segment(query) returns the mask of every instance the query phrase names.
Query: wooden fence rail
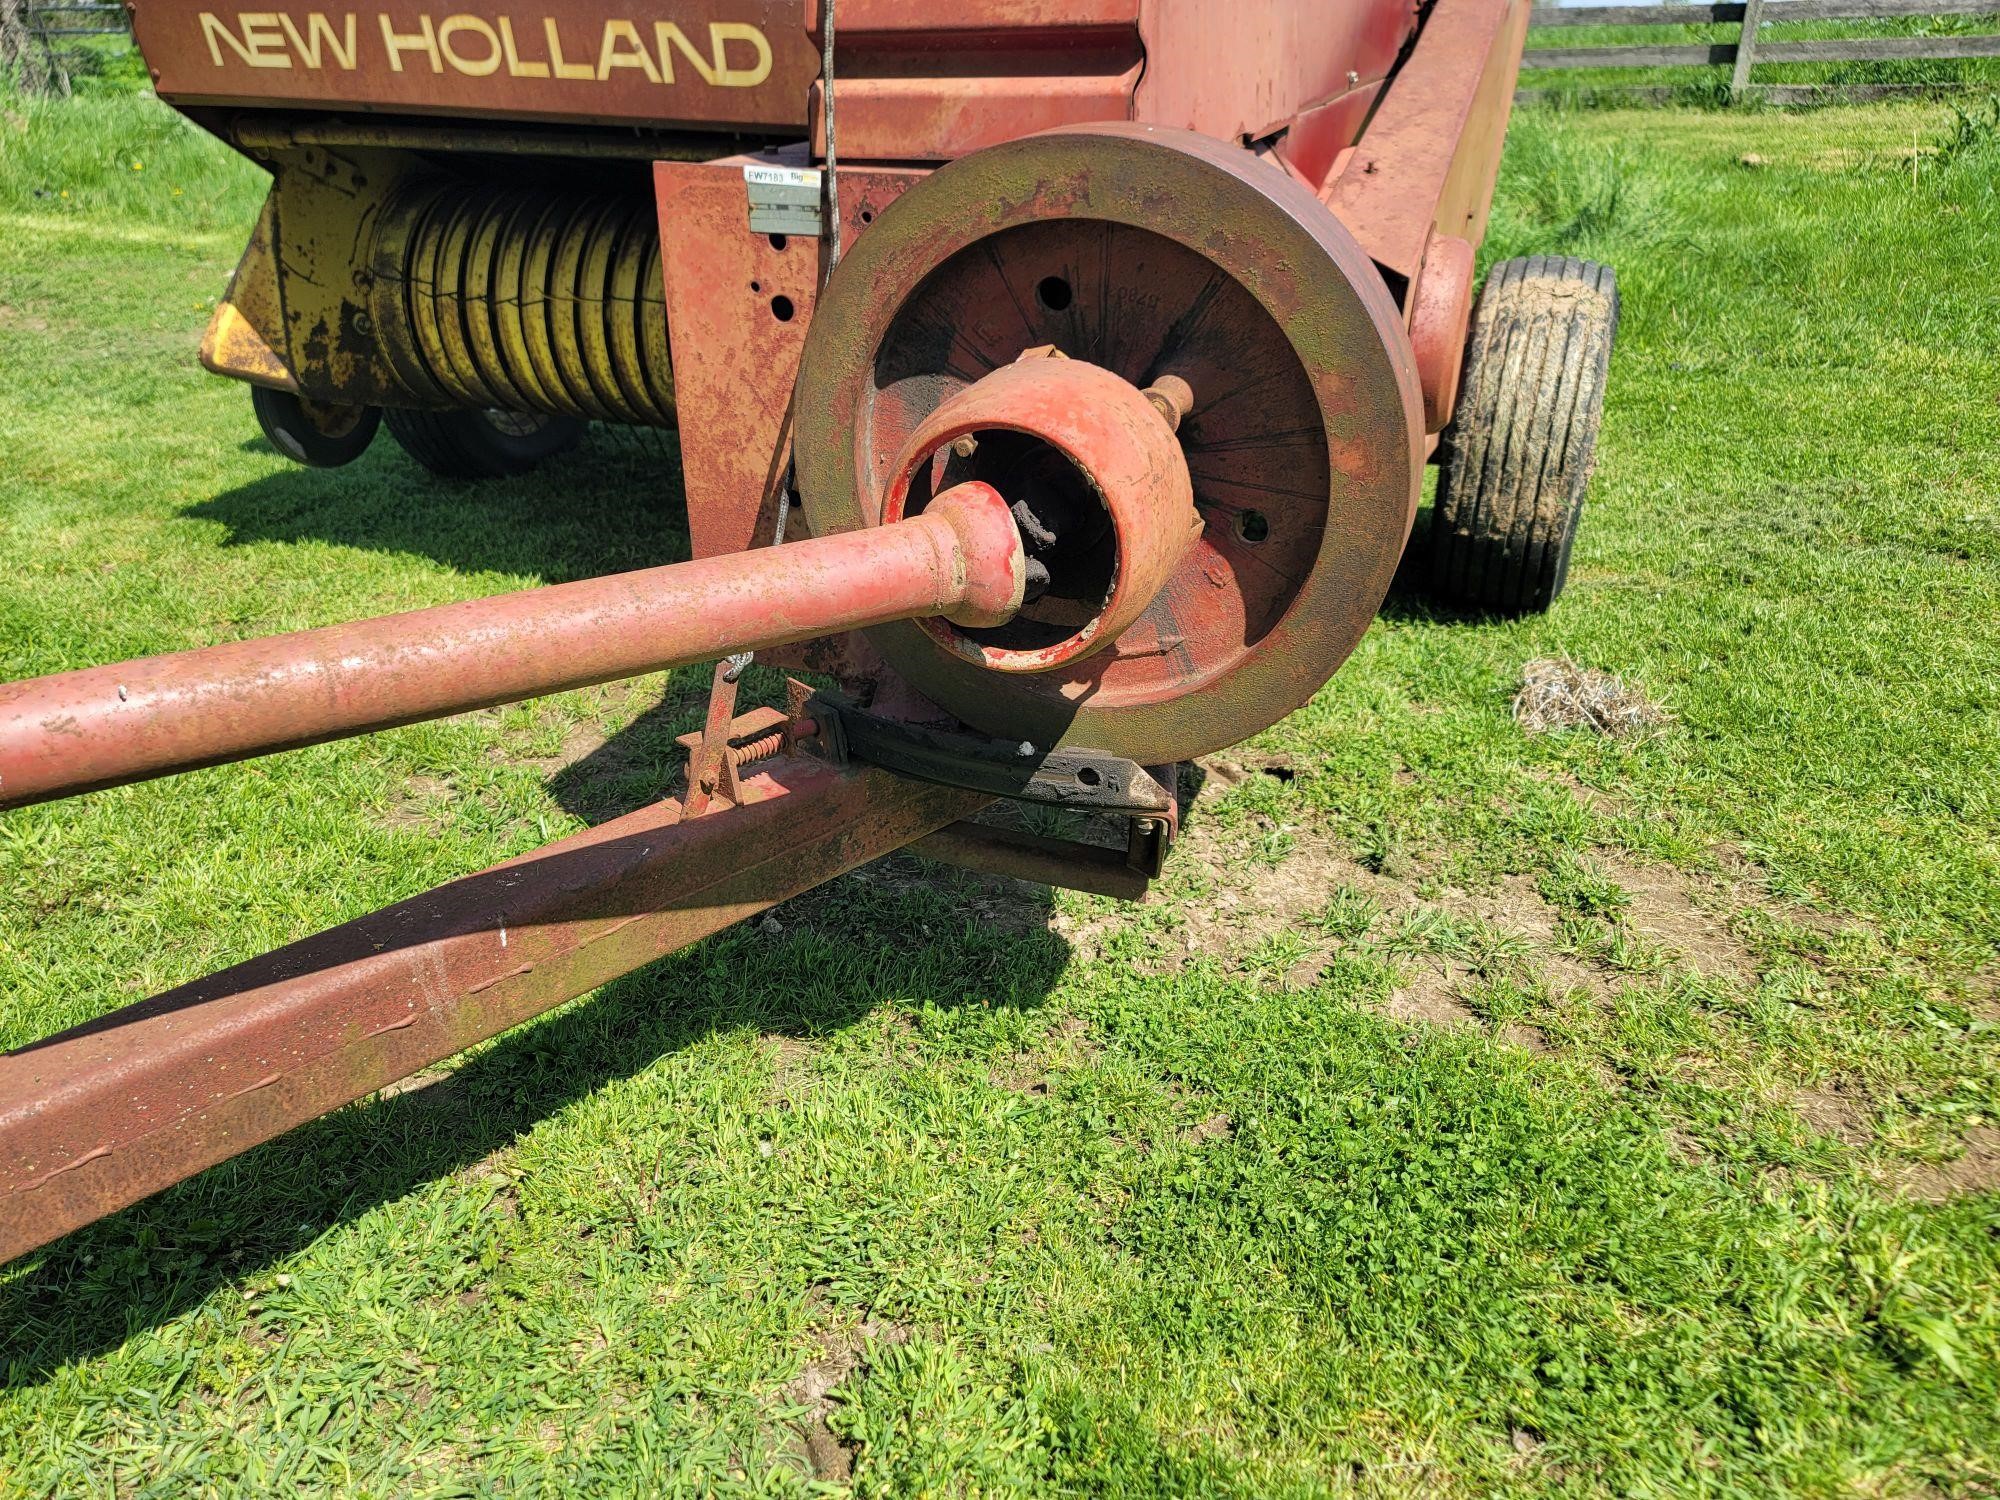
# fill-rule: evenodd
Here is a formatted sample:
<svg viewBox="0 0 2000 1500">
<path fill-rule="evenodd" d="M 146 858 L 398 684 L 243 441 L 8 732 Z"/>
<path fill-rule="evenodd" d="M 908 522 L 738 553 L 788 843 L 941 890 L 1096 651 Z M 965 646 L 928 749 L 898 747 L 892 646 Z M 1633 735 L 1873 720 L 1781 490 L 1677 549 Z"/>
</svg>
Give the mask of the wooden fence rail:
<svg viewBox="0 0 2000 1500">
<path fill-rule="evenodd" d="M 43 3 L 39 0 L 33 0 L 24 7 L 29 29 L 41 37 L 61 37 L 129 34 L 129 24 L 126 7 L 111 0 L 75 0 L 71 3 Z"/>
<path fill-rule="evenodd" d="M 1530 24 L 1533 29 L 1618 25 L 1650 26 L 1734 23 L 1740 27 L 1737 39 L 1719 42 L 1532 47 L 1523 55 L 1523 70 L 1732 65 L 1731 93 L 1739 98 L 1751 90 L 1750 70 L 1759 63 L 1884 61 L 1908 59 L 2000 58 L 2000 34 L 1858 37 L 1768 41 L 1760 36 L 1764 27 L 1798 21 L 1858 21 L 1956 15 L 2000 15 L 2000 0 L 1729 0 L 1725 3 L 1534 7 Z M 1801 91 L 1796 87 L 1763 90 L 1787 96 Z"/>
</svg>

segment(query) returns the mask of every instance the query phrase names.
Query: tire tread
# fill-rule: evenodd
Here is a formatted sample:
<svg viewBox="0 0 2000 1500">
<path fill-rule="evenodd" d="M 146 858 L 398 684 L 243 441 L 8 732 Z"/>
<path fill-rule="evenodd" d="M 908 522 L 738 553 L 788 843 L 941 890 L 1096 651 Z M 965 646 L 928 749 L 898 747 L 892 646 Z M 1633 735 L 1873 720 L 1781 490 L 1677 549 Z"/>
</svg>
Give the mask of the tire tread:
<svg viewBox="0 0 2000 1500">
<path fill-rule="evenodd" d="M 1574 533 L 1594 459 L 1610 352 L 1619 312 L 1615 276 L 1608 266 L 1571 257 L 1537 255 L 1503 262 L 1493 268 L 1473 313 L 1460 407 L 1440 441 L 1440 470 L 1429 545 L 1432 592 L 1458 604 L 1512 614 L 1545 610 L 1565 585 Z"/>
</svg>

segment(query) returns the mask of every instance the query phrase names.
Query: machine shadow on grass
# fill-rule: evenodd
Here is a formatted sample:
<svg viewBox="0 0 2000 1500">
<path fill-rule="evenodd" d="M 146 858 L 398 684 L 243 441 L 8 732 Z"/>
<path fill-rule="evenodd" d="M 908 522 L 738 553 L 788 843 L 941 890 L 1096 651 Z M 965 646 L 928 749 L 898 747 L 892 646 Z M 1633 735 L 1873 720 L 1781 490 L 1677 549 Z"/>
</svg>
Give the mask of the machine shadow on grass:
<svg viewBox="0 0 2000 1500">
<path fill-rule="evenodd" d="M 384 435 L 362 459 L 342 469 L 286 468 L 184 508 L 182 515 L 226 526 L 225 546 L 314 541 L 434 560 L 459 572 L 516 574 L 526 582 L 558 583 L 683 560 L 689 555 L 677 436 L 671 432 L 598 427 L 579 448 L 520 478 L 471 482 L 438 479 L 415 465 Z M 245 450 L 270 453 L 269 445 L 260 437 L 244 443 Z"/>
<path fill-rule="evenodd" d="M 1070 945 L 1047 926 L 1053 898 L 1044 888 L 1019 886 L 997 895 L 991 882 L 897 856 L 778 907 L 778 932 L 756 919 L 626 976 L 479 1049 L 452 1071 L 429 1074 L 312 1122 L 0 1269 L 0 1384 L 23 1387 L 174 1319 L 228 1285 L 307 1248 L 328 1231 L 479 1164 L 576 1102 L 714 1034 L 745 1031 L 794 1038 L 826 1037 L 862 1020 L 887 998 L 923 993 L 935 1005 L 1038 1008 L 1070 962 Z"/>
</svg>

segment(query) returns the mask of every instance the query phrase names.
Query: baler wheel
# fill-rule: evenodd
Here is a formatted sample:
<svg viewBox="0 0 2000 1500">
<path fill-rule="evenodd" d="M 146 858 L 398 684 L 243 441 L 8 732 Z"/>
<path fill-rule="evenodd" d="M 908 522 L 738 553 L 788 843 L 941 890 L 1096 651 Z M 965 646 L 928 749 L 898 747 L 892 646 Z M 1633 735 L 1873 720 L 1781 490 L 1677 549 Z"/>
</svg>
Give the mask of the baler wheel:
<svg viewBox="0 0 2000 1500">
<path fill-rule="evenodd" d="M 1504 262 L 1492 268 L 1472 318 L 1462 391 L 1454 419 L 1442 435 L 1430 543 L 1430 583 L 1433 594 L 1455 604 L 1516 615 L 1547 610 L 1564 586 L 1601 423 L 1607 370 L 1620 307 L 1612 269 L 1573 258 L 1538 256 Z"/>
<path fill-rule="evenodd" d="M 588 424 L 577 418 L 559 415 L 466 409 L 439 411 L 390 408 L 383 418 L 395 440 L 418 464 L 440 477 L 466 480 L 510 477 L 526 474 L 547 460 L 578 445 Z"/>
<path fill-rule="evenodd" d="M 358 459 L 371 444 L 381 420 L 381 411 L 376 407 L 339 405 L 307 401 L 291 392 L 255 385 L 251 387 L 253 410 L 268 441 L 286 458 L 312 468 L 337 468 Z"/>
</svg>

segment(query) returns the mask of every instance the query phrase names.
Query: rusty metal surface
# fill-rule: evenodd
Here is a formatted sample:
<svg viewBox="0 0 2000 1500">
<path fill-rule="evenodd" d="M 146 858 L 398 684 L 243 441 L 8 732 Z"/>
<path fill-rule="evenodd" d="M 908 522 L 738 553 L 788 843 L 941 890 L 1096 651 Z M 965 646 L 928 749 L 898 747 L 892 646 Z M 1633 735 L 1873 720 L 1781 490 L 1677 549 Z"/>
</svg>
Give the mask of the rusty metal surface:
<svg viewBox="0 0 2000 1500">
<path fill-rule="evenodd" d="M 850 160 L 939 161 L 1030 132 L 1069 123 L 1129 119 L 1147 59 L 1139 32 L 1141 0 L 971 0 L 947 5 L 934 0 L 842 0 L 838 14 L 836 65 L 841 155 Z M 822 108 L 816 82 L 808 109 L 813 153 L 824 155 Z M 817 45 L 816 4 L 808 21 Z"/>
<path fill-rule="evenodd" d="M 1020 605 L 1023 573 L 1020 543 L 1005 501 L 984 485 L 968 484 L 941 498 L 921 516 L 869 531 L 458 603 L 398 615 L 76 671 L 0 686 L 0 806 L 14 806 L 685 664 L 910 615 L 944 612 L 981 623 Z"/>
<path fill-rule="evenodd" d="M 1023 357 L 964 388 L 927 415 L 906 441 L 884 496 L 884 521 L 919 513 L 932 495 L 962 481 L 983 479 L 1000 488 L 1019 516 L 1037 506 L 1085 536 L 1055 535 L 1037 521 L 1023 525 L 1029 558 L 1053 585 L 997 628 L 971 632 L 944 620 L 926 621 L 921 628 L 948 651 L 992 672 L 1043 672 L 1075 663 L 1112 642 L 1149 607 L 1202 530 L 1184 455 L 1161 411 L 1128 380 L 1080 359 Z M 1081 480 L 1087 491 L 1071 496 L 1059 492 L 1064 481 Z M 1049 485 L 1038 471 L 1051 462 L 1061 471 Z M 1182 394 L 1186 383 L 1167 376 Z"/>
<path fill-rule="evenodd" d="M 1459 237 L 1476 246 L 1482 239 L 1528 22 L 1529 0 L 1435 0 L 1413 49 L 1392 80 L 1357 147 L 1324 191 L 1326 202 L 1373 259 L 1406 280 L 1415 280 L 1430 234 Z"/>
<path fill-rule="evenodd" d="M 935 0 L 842 0 L 837 57 L 845 154 L 858 161 L 936 161 L 1057 125 L 1133 119 L 1202 131 L 1225 141 L 1269 136 L 1301 116 L 1300 159 L 1317 167 L 1353 134 L 1355 112 L 1324 113 L 1329 100 L 1382 79 L 1412 28 L 1416 0 L 1235 0 L 985 0 L 947 5 Z M 181 106 L 331 107 L 428 115 L 759 130 L 801 135 L 819 128 L 817 7 L 794 0 L 686 0 L 637 20 L 610 0 L 567 0 L 525 12 L 486 1 L 447 12 L 400 0 L 364 12 L 213 8 L 186 0 L 150 0 L 134 9 L 134 31 L 162 97 Z"/>
<path fill-rule="evenodd" d="M 1021 830 L 997 828 L 960 821 L 918 840 L 908 847 L 919 857 L 974 871 L 1135 901 L 1143 898 L 1151 886 L 1149 876 L 1131 866 L 1126 852 L 1042 836 Z"/>
<path fill-rule="evenodd" d="M 788 695 L 794 700 L 789 711 L 765 707 L 725 717 L 726 709 L 734 703 L 735 683 L 728 678 L 733 663 L 747 665 L 747 654 L 719 662 L 704 730 L 679 736 L 676 742 L 689 753 L 682 816 L 692 820 L 756 798 L 756 791 L 745 779 L 746 768 L 775 756 L 795 751 L 803 742 L 817 750 L 822 727 L 804 712 L 812 690 L 796 680 L 788 681 Z"/>
<path fill-rule="evenodd" d="M 979 810 L 981 795 L 799 760 L 778 760 L 750 779 L 757 801 L 681 823 L 676 803 L 662 803 L 0 1057 L 0 1261 L 5 1261 L 781 901 Z"/>
<path fill-rule="evenodd" d="M 954 656 L 914 625 L 871 631 L 876 646 L 919 691 L 968 722 L 993 734 L 1096 747 L 1147 763 L 1189 758 L 1235 742 L 1271 724 L 1312 696 L 1355 646 L 1388 588 L 1414 515 L 1423 454 L 1421 396 L 1407 334 L 1376 269 L 1311 192 L 1251 153 L 1197 136 L 1135 126 L 1092 126 L 1030 138 L 956 160 L 904 192 L 840 263 L 808 335 L 797 398 L 801 495 L 817 534 L 870 524 L 880 515 L 892 462 L 921 422 L 956 391 L 1045 342 L 1143 384 L 1170 358 L 1196 396 L 1180 434 L 1206 530 L 1151 607 L 1109 648 L 1071 670 L 1001 677 Z"/>
<path fill-rule="evenodd" d="M 1475 259 L 1474 247 L 1459 236 L 1434 235 L 1427 245 L 1423 264 L 1408 298 L 1408 326 L 1423 393 L 1426 433 L 1437 434 L 1450 422 L 1458 395 L 1471 314 Z"/>
<path fill-rule="evenodd" d="M 1416 0 L 1364 0 L 1332 6 L 1325 0 L 1113 0 L 1109 3 L 1000 0 L 948 5 L 932 0 L 843 0 L 839 18 L 837 66 L 843 153 L 874 160 L 944 160 L 1024 135 L 1075 123 L 1129 120 L 1193 129 L 1229 142 L 1271 135 L 1303 116 L 1297 142 L 1305 160 L 1322 172 L 1333 151 L 1351 140 L 1366 108 L 1325 111 L 1330 100 L 1383 79 L 1415 24 Z M 813 149 L 823 150 L 815 99 Z"/>
<path fill-rule="evenodd" d="M 1417 0 L 1230 0 L 1145 0 L 1139 26 L 1148 65 L 1135 90 L 1132 117 L 1140 122 L 1192 129 L 1225 141 L 1264 138 L 1287 126 L 1286 153 L 1317 184 L 1335 151 L 1351 141 L 1365 118 L 1369 94 L 1389 72 L 1416 26 Z"/>
<path fill-rule="evenodd" d="M 1071 124 L 1132 118 L 1132 98 L 1143 72 L 1144 58 L 1135 38 L 1120 44 L 1051 52 L 1041 48 L 1011 57 L 980 54 L 979 68 L 1005 71 L 998 76 L 948 77 L 840 73 L 838 87 L 840 151 L 873 160 L 927 161 L 947 159 L 1027 133 Z M 812 90 L 814 152 L 824 154 L 823 132 L 818 122 L 819 88 Z M 844 20 L 840 32 L 843 69 L 849 48 Z"/>
<path fill-rule="evenodd" d="M 689 751 L 683 806 L 685 817 L 705 816 L 719 791 L 734 801 L 727 752 L 734 722 L 738 685 L 742 671 L 750 659 L 746 653 L 718 659 L 712 674 L 709 700 L 702 732 L 681 736 L 677 742 Z"/>
<path fill-rule="evenodd" d="M 619 121 L 801 129 L 807 89 L 817 75 L 819 58 L 803 33 L 801 0 L 678 0 L 670 7 L 638 10 L 614 0 L 551 0 L 533 9 L 480 0 L 440 8 L 415 0 L 387 0 L 362 10 L 279 5 L 249 11 L 196 0 L 146 0 L 132 9 L 133 32 L 160 95 L 176 105 L 341 106 L 413 113 L 591 122 Z"/>
<path fill-rule="evenodd" d="M 668 327 L 681 425 L 683 477 L 692 547 L 697 557 L 743 551 L 770 543 L 790 439 L 790 392 L 819 290 L 821 250 L 812 239 L 750 232 L 743 170 L 746 165 L 805 167 L 801 152 L 696 163 L 662 163 L 654 169 Z M 909 169 L 860 167 L 839 172 L 843 241 L 850 246 L 902 191 L 924 174 Z"/>
<path fill-rule="evenodd" d="M 1380 78 L 1349 89 L 1304 111 L 1293 120 L 1282 141 L 1288 165 L 1316 192 L 1330 174 L 1335 160 L 1359 138 L 1387 83 Z"/>
<path fill-rule="evenodd" d="M 433 153 L 466 153 L 560 159 L 654 161 L 668 159 L 708 160 L 722 153 L 713 134 L 620 131 L 617 135 L 583 130 L 521 129 L 334 119 L 245 112 L 223 126 L 230 142 L 252 152 L 286 151 L 301 147 L 374 148 Z"/>
</svg>

